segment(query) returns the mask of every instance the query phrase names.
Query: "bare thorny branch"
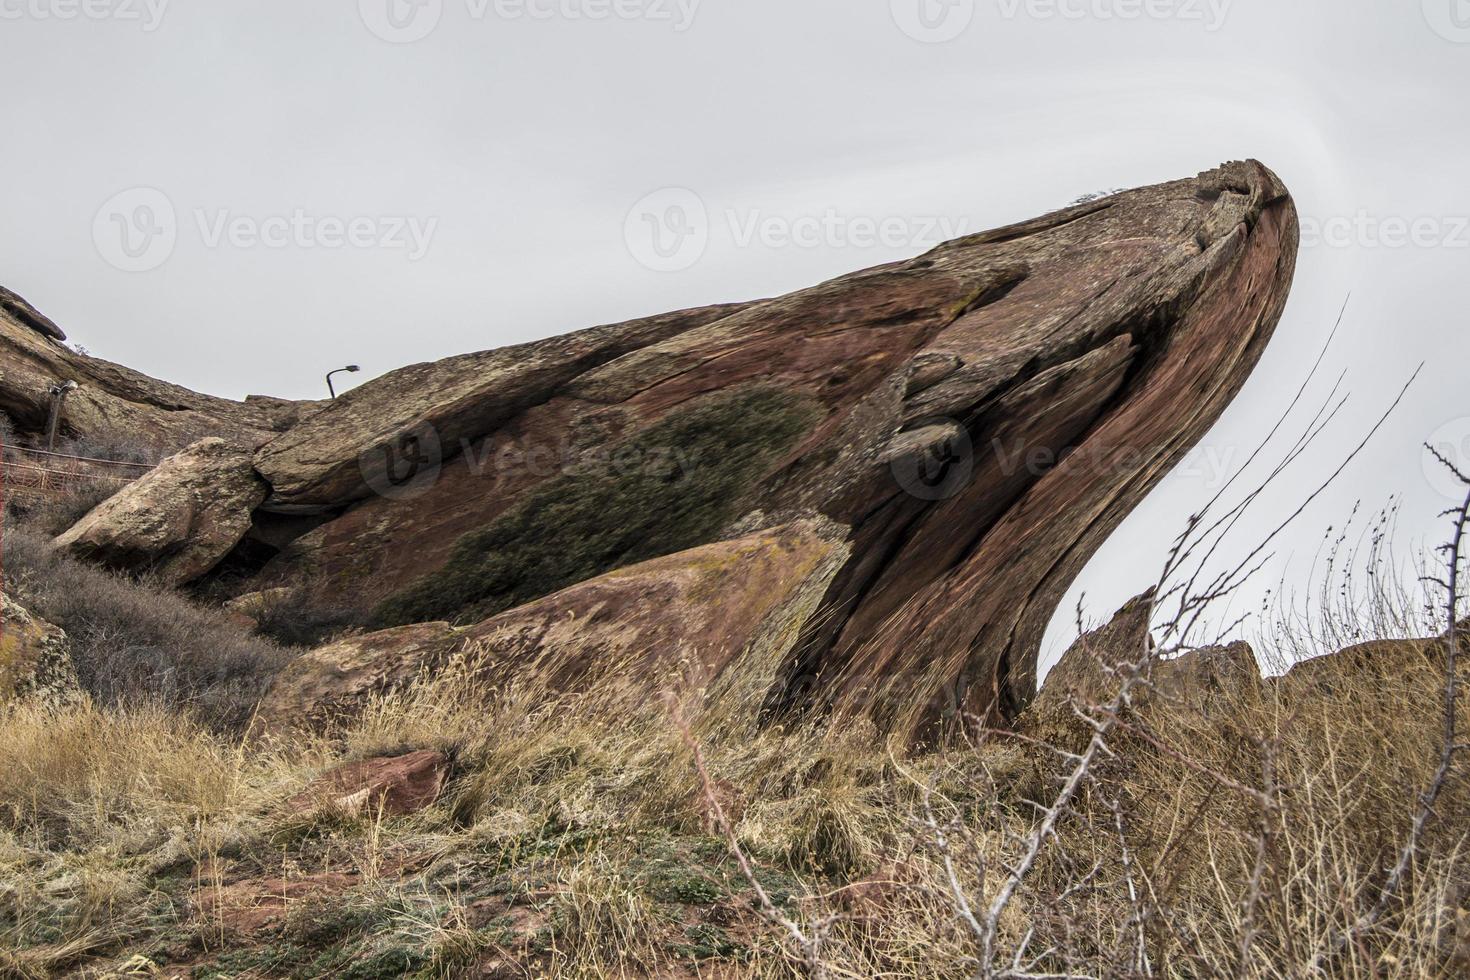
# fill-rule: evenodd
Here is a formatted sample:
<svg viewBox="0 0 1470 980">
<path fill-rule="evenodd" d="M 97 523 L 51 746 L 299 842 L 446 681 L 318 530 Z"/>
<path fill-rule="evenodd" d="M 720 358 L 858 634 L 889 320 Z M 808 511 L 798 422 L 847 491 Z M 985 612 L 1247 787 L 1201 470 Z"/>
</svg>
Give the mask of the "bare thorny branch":
<svg viewBox="0 0 1470 980">
<path fill-rule="evenodd" d="M 1451 538 L 1440 550 L 1445 555 L 1446 577 L 1438 582 L 1446 591 L 1447 628 L 1442 641 L 1444 652 L 1444 675 L 1441 737 L 1436 768 L 1419 801 L 1408 835 L 1374 905 L 1343 933 L 1335 947 L 1339 950 L 1377 925 L 1391 907 L 1413 866 L 1426 830 L 1436 812 L 1435 808 L 1453 773 L 1456 756 L 1467 747 L 1458 743 L 1457 732 L 1459 681 L 1458 671 L 1460 580 L 1466 534 L 1470 527 L 1470 478 L 1432 446 L 1427 446 L 1428 451 L 1466 487 L 1467 493 L 1462 505 L 1446 513 L 1453 518 Z"/>
<path fill-rule="evenodd" d="M 1281 797 L 1275 774 L 1275 747 L 1263 744 L 1262 790 L 1247 786 L 1173 751 L 1126 717 L 1137 692 L 1149 686 L 1154 661 L 1171 651 L 1186 649 L 1187 637 L 1208 608 L 1232 595 L 1265 564 L 1264 552 L 1356 459 L 1400 403 L 1414 380 L 1412 376 L 1365 436 L 1299 506 L 1236 565 L 1202 585 L 1200 574 L 1247 510 L 1313 444 L 1344 405 L 1337 384 L 1296 441 L 1259 484 L 1218 518 L 1207 518 L 1230 484 L 1193 517 L 1173 545 L 1150 597 L 1147 621 L 1151 623 L 1165 599 L 1177 604 L 1174 615 L 1157 628 L 1162 639 L 1155 645 L 1153 632 L 1147 630 L 1136 659 L 1111 667 L 1118 691 L 1110 702 L 1076 714 L 1092 731 L 1087 747 L 1079 754 L 1058 751 L 1069 768 L 1060 789 L 1026 838 L 1019 860 L 1009 867 L 1000 887 L 982 916 L 975 913 L 956 871 L 945 834 L 934 819 L 927 792 L 924 801 L 927 824 L 941 852 L 957 916 L 979 940 L 979 978 L 1034 976 L 1022 963 L 1035 931 L 1029 928 L 1008 967 L 997 966 L 997 940 L 1001 919 L 1037 863 L 1040 855 L 1100 761 L 1114 754 L 1107 741 L 1120 726 L 1131 730 L 1200 773 L 1257 801 L 1261 815 L 1251 869 L 1242 901 L 1236 973 L 1248 974 L 1276 835 L 1281 827 Z M 1424 796 L 1411 835 L 1374 908 L 1362 921 L 1366 929 L 1382 915 L 1406 876 L 1435 803 L 1447 781 L 1457 749 L 1455 733 L 1455 617 L 1459 556 L 1470 513 L 1469 495 L 1459 514 L 1451 550 L 1450 603 L 1443 749 L 1436 774 Z M 1127 842 L 1120 803 L 1110 801 L 1132 913 L 1123 931 L 1135 930 L 1131 969 L 1135 974 L 1151 976 L 1145 929 L 1150 912 L 1134 881 L 1135 864 Z M 1296 407 L 1321 363 L 1322 356 L 1262 444 L 1250 455 L 1253 463 Z M 1169 585 L 1188 563 L 1198 566 L 1177 585 Z"/>
<path fill-rule="evenodd" d="M 829 980 L 831 975 L 822 957 L 822 946 L 837 917 L 831 916 L 813 923 L 810 928 L 810 934 L 792 919 L 779 910 L 762 884 L 719 800 L 714 781 L 708 770 L 701 747 L 688 726 L 681 723 L 680 729 L 686 744 L 692 755 L 706 805 L 725 841 L 727 848 L 736 861 L 740 873 L 755 895 L 758 909 L 763 918 L 783 931 L 798 952 L 808 976 L 815 980 Z"/>
</svg>

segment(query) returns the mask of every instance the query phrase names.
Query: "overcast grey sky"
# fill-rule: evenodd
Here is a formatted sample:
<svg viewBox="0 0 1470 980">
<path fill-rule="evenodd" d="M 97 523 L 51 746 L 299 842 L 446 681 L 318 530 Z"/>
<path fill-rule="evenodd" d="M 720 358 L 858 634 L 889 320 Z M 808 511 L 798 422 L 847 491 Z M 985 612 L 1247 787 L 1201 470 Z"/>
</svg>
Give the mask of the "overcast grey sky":
<svg viewBox="0 0 1470 980">
<path fill-rule="evenodd" d="M 1083 577 L 1090 609 L 1101 616 L 1150 580 L 1175 529 L 1285 405 L 1350 289 L 1354 301 L 1325 373 L 1345 372 L 1354 400 L 1303 474 L 1342 454 L 1422 360 L 1429 363 L 1401 411 L 1287 543 L 1299 565 L 1356 497 L 1372 505 L 1403 493 L 1406 539 L 1425 531 L 1446 502 L 1423 472 L 1423 440 L 1470 437 L 1465 284 L 1470 265 L 1469 117 L 1470 2 L 1461 0 L 708 0 L 0 0 L 0 63 L 5 73 L 9 149 L 0 160 L 0 281 L 27 297 L 93 353 L 209 393 L 321 397 L 325 370 L 356 361 L 367 377 L 411 363 L 681 307 L 776 294 L 923 250 L 949 234 L 988 228 L 1060 207 L 1083 193 L 1183 177 L 1230 159 L 1257 156 L 1280 173 L 1299 201 L 1307 237 L 1290 308 L 1260 370 L 1197 456 L 1139 511 Z M 1262 527 L 1294 494 L 1267 503 Z"/>
</svg>

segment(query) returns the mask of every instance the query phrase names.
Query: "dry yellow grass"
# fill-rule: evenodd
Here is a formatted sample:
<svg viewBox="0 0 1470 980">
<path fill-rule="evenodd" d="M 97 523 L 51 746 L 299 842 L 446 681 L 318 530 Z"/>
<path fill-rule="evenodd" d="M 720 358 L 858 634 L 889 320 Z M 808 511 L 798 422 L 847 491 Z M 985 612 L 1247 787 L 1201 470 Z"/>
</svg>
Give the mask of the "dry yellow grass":
<svg viewBox="0 0 1470 980">
<path fill-rule="evenodd" d="M 451 672 L 374 707 L 340 737 L 253 741 L 216 734 L 161 709 L 76 708 L 56 716 L 20 709 L 0 722 L 0 973 L 43 978 L 145 955 L 152 963 L 184 959 L 203 976 L 309 976 L 342 943 L 332 976 L 374 955 L 381 975 L 461 976 L 474 964 L 519 956 L 537 976 L 799 976 L 795 953 L 755 913 L 746 887 L 707 821 L 687 746 L 666 705 L 612 715 L 592 699 L 549 701 L 532 690 L 505 693 Z M 1003 954 L 1032 929 L 1036 971 L 1101 976 L 1418 976 L 1455 975 L 1466 797 L 1458 786 L 1446 799 L 1401 901 L 1383 922 L 1339 947 L 1399 848 L 1432 760 L 1440 675 L 1427 666 L 1394 679 L 1344 677 L 1327 696 L 1276 685 L 1202 705 L 1154 700 L 1131 719 L 1112 759 L 1081 796 L 1001 924 Z M 833 977 L 962 977 L 976 973 L 974 940 L 963 926 L 921 804 L 927 787 L 939 822 L 950 825 L 958 879 L 974 906 L 982 908 L 1035 816 L 1026 796 L 1043 797 L 1060 765 L 1044 751 L 1003 739 L 909 759 L 864 731 L 759 730 L 747 709 L 728 708 L 693 725 L 742 844 L 794 919 L 809 924 L 837 914 L 822 951 Z M 335 760 L 412 747 L 451 751 L 457 775 L 441 804 L 409 819 L 305 821 L 282 814 L 280 803 Z M 212 877 L 305 876 L 330 869 L 352 874 L 352 890 L 289 918 L 284 937 L 240 936 L 197 910 Z M 474 910 L 493 897 L 523 923 L 486 925 Z M 1268 813 L 1254 791 L 1278 801 Z"/>
</svg>

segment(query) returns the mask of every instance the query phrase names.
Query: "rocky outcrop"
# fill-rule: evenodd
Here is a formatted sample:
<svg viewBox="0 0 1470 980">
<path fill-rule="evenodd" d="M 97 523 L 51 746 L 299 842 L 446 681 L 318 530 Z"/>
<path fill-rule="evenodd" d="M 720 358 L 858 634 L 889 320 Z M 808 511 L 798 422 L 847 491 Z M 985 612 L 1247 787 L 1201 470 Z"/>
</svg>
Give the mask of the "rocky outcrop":
<svg viewBox="0 0 1470 980">
<path fill-rule="evenodd" d="M 0 312 L 12 322 L 29 329 L 53 341 L 64 342 L 67 338 L 63 330 L 19 295 L 0 285 Z"/>
<path fill-rule="evenodd" d="M 1341 651 L 1297 662 L 1276 683 L 1284 695 L 1315 698 L 1340 696 L 1349 693 L 1376 692 L 1386 695 L 1386 686 L 1402 689 L 1411 689 L 1428 683 L 1431 687 L 1444 677 L 1447 647 L 1446 636 L 1373 640 L 1347 647 Z M 1470 630 L 1462 626 L 1457 629 L 1457 664 L 1462 670 L 1470 668 Z"/>
<path fill-rule="evenodd" d="M 494 432 L 527 409 L 545 401 L 564 384 L 598 366 L 738 310 L 740 306 L 720 306 L 663 315 L 581 331 L 556 338 L 405 367 L 347 393 L 331 405 L 331 411 L 316 416 L 261 449 L 256 465 L 274 488 L 268 505 L 275 510 L 309 510 L 342 506 L 392 487 L 405 478 L 393 472 L 407 452 L 432 459 L 459 455 L 464 447 Z"/>
<path fill-rule="evenodd" d="M 84 701 L 70 653 L 66 635 L 63 630 L 34 616 L 8 595 L 0 594 L 0 710 L 15 704 L 34 704 L 56 709 Z"/>
<path fill-rule="evenodd" d="M 768 705 L 776 712 L 829 708 L 872 715 L 883 727 L 914 732 L 960 711 L 1001 721 L 1014 715 L 1035 690 L 1035 654 L 1055 604 L 1095 550 L 1216 420 L 1260 357 L 1285 304 L 1297 249 L 1296 211 L 1281 182 L 1261 164 L 1245 161 L 1184 180 L 1099 199 L 1021 224 L 956 240 L 915 259 L 860 272 L 778 299 L 630 325 L 411 369 L 364 385 L 263 449 L 255 463 L 274 485 L 269 509 L 322 509 L 322 525 L 283 545 L 256 587 L 307 575 L 348 596 L 371 586 L 389 591 L 376 616 L 381 625 L 434 620 L 476 621 L 629 565 L 816 513 L 847 528 L 851 554 L 796 646 Z"/>
<path fill-rule="evenodd" d="M 765 697 L 770 713 L 830 710 L 871 716 L 881 728 L 917 734 L 961 714 L 1004 723 L 1035 693 L 1036 651 L 1059 598 L 1103 541 L 1212 425 L 1251 372 L 1280 317 L 1293 275 L 1298 232 L 1294 205 L 1278 178 L 1251 160 L 1182 180 L 1096 199 L 1027 222 L 955 240 L 916 258 L 856 273 L 776 299 L 675 313 L 407 368 L 370 382 L 318 410 L 256 400 L 241 406 L 177 393 L 174 414 L 286 429 L 260 447 L 252 462 L 270 488 L 234 568 L 261 569 L 243 590 L 310 583 L 329 603 L 372 599 L 374 627 L 443 621 L 472 625 L 631 566 L 817 516 L 844 529 L 848 553 Z M 49 358 L 40 374 L 87 370 L 93 387 L 136 407 L 170 401 L 156 384 L 69 354 L 42 330 L 11 318 L 6 329 Z M 81 398 L 76 417 L 113 417 Z M 0 378 L 0 408 L 17 387 Z"/>
<path fill-rule="evenodd" d="M 22 435 L 43 433 L 49 419 L 52 386 L 74 381 L 78 387 L 66 397 L 58 434 L 96 444 L 176 450 L 206 436 L 220 436 L 258 445 L 283 429 L 289 421 L 313 410 L 316 403 L 299 403 L 276 399 L 242 403 L 200 394 L 66 347 L 64 332 L 30 304 L 8 289 L 0 289 L 0 408 Z"/>
<path fill-rule="evenodd" d="M 1118 692 L 1123 671 L 1145 665 L 1147 683 L 1137 689 L 1132 701 L 1139 706 L 1161 699 L 1172 707 L 1205 715 L 1261 697 L 1263 682 L 1253 649 L 1245 642 L 1195 648 L 1167 658 L 1160 657 L 1151 635 L 1149 619 L 1155 608 L 1151 591 L 1129 601 L 1107 624 L 1076 639 L 1048 674 L 1043 689 L 1021 717 L 1035 719 L 1049 715 L 1074 721 L 1073 705 L 1086 709 L 1109 703 Z"/>
<path fill-rule="evenodd" d="M 494 683 L 516 682 L 535 696 L 596 690 L 605 701 L 625 696 L 636 703 L 667 694 L 704 701 L 758 705 L 847 553 L 837 529 L 823 521 L 804 521 L 617 570 L 459 631 L 441 623 L 408 626 L 345 640 L 299 657 L 279 678 L 258 710 L 258 731 L 271 732 L 302 726 L 321 728 L 353 718 L 375 696 L 405 688 L 416 679 L 440 673 L 458 654 L 469 671 Z"/>
<path fill-rule="evenodd" d="M 251 527 L 252 515 L 269 490 L 252 468 L 249 452 L 214 437 L 195 443 L 102 503 L 56 539 L 56 545 L 78 558 L 130 573 L 150 573 L 169 586 L 187 585 L 210 571 L 236 546 Z"/>
<path fill-rule="evenodd" d="M 419 751 L 396 756 L 380 756 L 338 766 L 318 777 L 304 790 L 288 801 L 288 809 L 297 816 L 328 812 L 346 816 L 405 816 L 424 810 L 438 799 L 450 767 L 449 757 L 435 751 Z"/>
<path fill-rule="evenodd" d="M 1162 659 L 1150 633 L 1150 619 L 1155 609 L 1152 590 L 1126 603 L 1108 623 L 1077 638 L 1052 668 L 1040 692 L 1012 723 L 1014 728 L 1029 740 L 1022 748 L 1034 776 L 1048 777 L 1062 761 L 1048 745 L 1070 752 L 1082 752 L 1095 733 L 1082 714 L 1101 718 L 1101 710 L 1116 698 L 1127 673 L 1142 667 L 1142 682 L 1132 689 L 1126 712 L 1155 718 L 1164 715 L 1173 729 L 1192 724 L 1213 732 L 1230 731 L 1244 707 L 1264 704 L 1265 687 L 1253 650 L 1244 642 L 1194 649 Z M 1113 737 L 1119 744 L 1132 736 L 1124 730 Z M 1145 744 L 1139 745 L 1146 754 L 1154 751 Z"/>
<path fill-rule="evenodd" d="M 256 711 L 255 730 L 266 735 L 302 729 L 328 729 L 357 717 L 372 698 L 407 688 L 425 669 L 441 668 L 465 642 L 461 633 L 445 623 L 428 623 L 396 628 L 338 641 L 298 657 L 283 670 Z"/>
</svg>

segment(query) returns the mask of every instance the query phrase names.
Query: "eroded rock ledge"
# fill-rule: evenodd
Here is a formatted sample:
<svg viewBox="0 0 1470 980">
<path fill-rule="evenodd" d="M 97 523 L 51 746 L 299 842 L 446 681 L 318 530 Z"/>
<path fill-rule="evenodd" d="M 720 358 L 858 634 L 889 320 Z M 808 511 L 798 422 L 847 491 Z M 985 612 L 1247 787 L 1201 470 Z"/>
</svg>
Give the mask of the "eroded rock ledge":
<svg viewBox="0 0 1470 980">
<path fill-rule="evenodd" d="M 1216 420 L 1252 370 L 1283 311 L 1294 268 L 1298 233 L 1295 208 L 1276 175 L 1253 161 L 1083 204 L 1021 224 L 955 240 L 915 259 L 860 272 L 774 300 L 681 312 L 402 370 L 360 387 L 269 442 L 253 458 L 270 491 L 248 535 L 256 568 L 250 590 L 311 578 L 337 597 L 372 597 L 372 620 L 384 627 L 443 620 L 472 625 L 635 564 L 815 518 L 840 529 L 845 557 L 811 614 L 787 628 L 766 701 L 771 713 L 824 709 L 867 714 L 887 729 L 916 734 L 956 710 L 1005 721 L 1032 696 L 1040 637 L 1061 595 L 1103 541 Z M 537 663 L 541 648 L 514 655 Z"/>
</svg>

